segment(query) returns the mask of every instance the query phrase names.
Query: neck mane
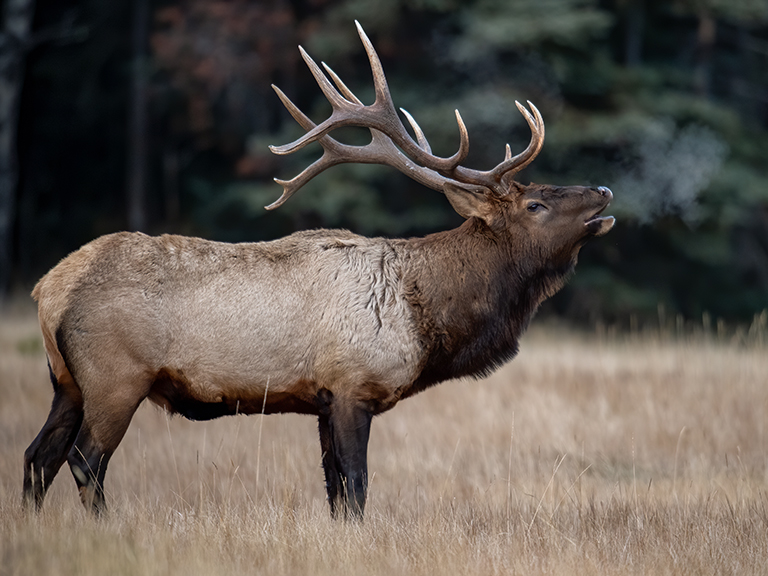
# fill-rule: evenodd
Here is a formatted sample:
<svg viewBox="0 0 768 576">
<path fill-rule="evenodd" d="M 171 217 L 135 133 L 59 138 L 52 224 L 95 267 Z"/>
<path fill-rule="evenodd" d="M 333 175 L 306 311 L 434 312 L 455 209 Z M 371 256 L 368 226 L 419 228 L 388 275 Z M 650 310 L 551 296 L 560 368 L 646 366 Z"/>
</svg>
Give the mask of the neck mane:
<svg viewBox="0 0 768 576">
<path fill-rule="evenodd" d="M 403 276 L 406 299 L 412 307 L 425 354 L 424 365 L 411 393 L 448 379 L 469 376 L 478 377 L 486 375 L 515 356 L 518 350 L 518 341 L 541 302 L 560 289 L 575 265 L 574 257 L 547 260 L 527 238 L 495 234 L 480 219 L 472 218 L 456 229 L 406 241 L 407 264 Z"/>
</svg>

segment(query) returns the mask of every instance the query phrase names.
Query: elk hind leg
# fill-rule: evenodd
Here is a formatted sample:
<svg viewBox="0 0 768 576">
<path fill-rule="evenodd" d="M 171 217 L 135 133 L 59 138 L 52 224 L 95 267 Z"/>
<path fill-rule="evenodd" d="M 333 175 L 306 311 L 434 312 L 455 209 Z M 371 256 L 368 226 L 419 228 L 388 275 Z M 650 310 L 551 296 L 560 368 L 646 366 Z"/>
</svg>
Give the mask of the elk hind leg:
<svg viewBox="0 0 768 576">
<path fill-rule="evenodd" d="M 81 393 L 74 384 L 62 385 L 57 382 L 52 372 L 51 376 L 54 386 L 54 396 L 50 412 L 43 427 L 24 453 L 23 505 L 28 508 L 33 502 L 36 509 L 40 509 L 49 486 L 65 461 L 79 431 L 83 417 L 83 402 Z"/>
<path fill-rule="evenodd" d="M 104 488 L 104 480 L 109 460 L 122 439 L 138 406 L 145 397 L 135 398 L 100 398 L 98 404 L 89 405 L 86 397 L 84 419 L 76 439 L 69 453 L 68 462 L 78 488 L 81 500 L 86 509 L 98 516 L 106 511 Z"/>
</svg>

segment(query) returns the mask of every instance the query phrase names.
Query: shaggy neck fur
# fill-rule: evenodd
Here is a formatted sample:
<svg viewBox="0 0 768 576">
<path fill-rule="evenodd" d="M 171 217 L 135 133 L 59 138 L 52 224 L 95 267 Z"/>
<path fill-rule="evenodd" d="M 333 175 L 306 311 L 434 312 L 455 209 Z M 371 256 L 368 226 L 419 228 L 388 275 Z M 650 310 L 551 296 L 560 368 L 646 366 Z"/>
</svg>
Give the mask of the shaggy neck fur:
<svg viewBox="0 0 768 576">
<path fill-rule="evenodd" d="M 558 291 L 564 284 L 576 263 L 576 251 L 571 250 L 558 254 L 543 254 L 528 238 L 511 236 L 507 231 L 503 236 L 493 233 L 483 221 L 472 217 L 457 229 L 407 241 L 405 253 L 408 262 L 404 276 L 407 300 L 414 310 L 416 325 L 425 353 L 424 366 L 411 394 L 447 379 L 468 376 L 482 376 L 514 357 L 518 350 L 518 340 L 541 302 Z"/>
</svg>

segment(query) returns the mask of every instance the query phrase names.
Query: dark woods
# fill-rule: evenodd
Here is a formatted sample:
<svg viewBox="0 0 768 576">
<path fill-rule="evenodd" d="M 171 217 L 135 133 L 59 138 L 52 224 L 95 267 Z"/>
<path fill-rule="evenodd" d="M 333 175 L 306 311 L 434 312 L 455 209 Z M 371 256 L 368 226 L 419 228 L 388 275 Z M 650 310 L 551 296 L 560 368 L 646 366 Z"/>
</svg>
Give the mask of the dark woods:
<svg viewBox="0 0 768 576">
<path fill-rule="evenodd" d="M 281 193 L 271 179 L 290 177 L 321 154 L 311 146 L 289 158 L 273 157 L 266 144 L 291 141 L 302 133 L 269 87 L 274 82 L 317 122 L 327 115 L 327 104 L 295 48 L 300 43 L 319 59 L 328 61 L 365 103 L 373 101 L 370 76 L 351 21 L 359 19 L 377 46 L 398 102 L 418 118 L 437 154 L 451 154 L 457 143 L 456 127 L 445 119 L 458 107 L 472 135 L 470 165 L 486 168 L 499 163 L 507 140 L 516 150 L 528 140 L 528 130 L 513 101 L 534 100 L 548 122 L 547 144 L 537 161 L 519 177 L 524 182 L 606 184 L 617 194 L 611 211 L 621 218 L 611 237 L 584 250 L 578 273 L 548 310 L 586 321 L 656 315 L 660 301 L 668 312 L 699 320 L 703 313 L 744 321 L 768 306 L 768 77 L 768 7 L 760 0 L 676 2 L 632 0 L 613 2 L 562 0 L 541 4 L 530 0 L 461 2 L 440 0 L 417 7 L 369 2 L 182 2 L 65 0 L 5 1 L 0 49 L 0 83 L 18 99 L 1 103 L 0 136 L 0 285 L 25 289 L 62 256 L 100 234 L 123 229 L 178 232 L 231 241 L 275 238 L 302 227 L 346 227 L 367 235 L 421 235 L 459 223 L 445 199 L 387 168 L 342 165 L 307 185 L 309 189 L 275 213 L 262 210 Z M 349 131 L 348 142 L 359 143 L 360 133 Z"/>
</svg>

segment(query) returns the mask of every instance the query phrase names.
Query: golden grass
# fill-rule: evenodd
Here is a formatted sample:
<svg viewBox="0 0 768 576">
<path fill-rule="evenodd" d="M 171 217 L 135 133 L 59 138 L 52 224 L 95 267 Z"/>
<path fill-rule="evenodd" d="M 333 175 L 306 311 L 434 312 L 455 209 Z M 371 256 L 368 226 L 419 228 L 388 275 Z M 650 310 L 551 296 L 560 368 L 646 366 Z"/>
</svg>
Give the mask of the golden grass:
<svg viewBox="0 0 768 576">
<path fill-rule="evenodd" d="M 66 466 L 54 482 L 41 515 L 22 513 L 20 503 L 23 452 L 44 422 L 52 395 L 34 318 L 28 311 L 0 318 L 0 574 L 156 574 L 161 575 L 277 574 L 743 574 L 768 572 L 768 461 L 765 417 L 768 400 L 768 356 L 764 334 L 742 335 L 739 343 L 717 335 L 677 338 L 650 334 L 629 336 L 579 334 L 552 327 L 535 329 L 525 338 L 519 358 L 484 381 L 449 382 L 409 400 L 374 421 L 369 454 L 371 485 L 366 521 L 361 524 L 330 521 L 324 495 L 315 420 L 295 415 L 235 417 L 200 424 L 169 417 L 151 405 L 142 406 L 112 461 L 106 482 L 110 515 L 97 521 L 84 512 Z"/>
</svg>

